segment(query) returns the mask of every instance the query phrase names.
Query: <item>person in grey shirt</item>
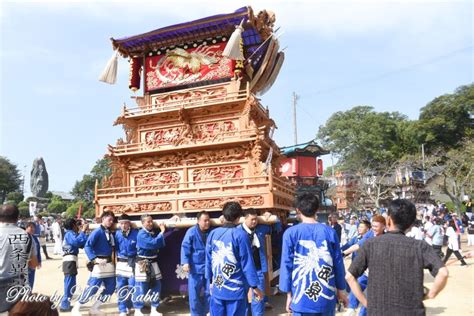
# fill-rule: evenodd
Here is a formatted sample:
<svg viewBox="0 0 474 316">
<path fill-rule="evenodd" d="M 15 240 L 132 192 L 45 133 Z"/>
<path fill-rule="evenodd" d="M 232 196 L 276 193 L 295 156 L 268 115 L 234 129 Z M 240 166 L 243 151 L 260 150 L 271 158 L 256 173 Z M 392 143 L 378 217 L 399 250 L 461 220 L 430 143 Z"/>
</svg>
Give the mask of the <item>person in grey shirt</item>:
<svg viewBox="0 0 474 316">
<path fill-rule="evenodd" d="M 0 313 L 8 311 L 16 302 L 8 298 L 8 290 L 15 286 L 28 286 L 28 267 L 36 268 L 37 260 L 35 254 L 35 248 L 32 243 L 32 240 L 26 231 L 16 226 L 19 214 L 18 208 L 13 205 L 6 204 L 0 206 Z"/>
<path fill-rule="evenodd" d="M 441 219 L 437 218 L 434 221 L 434 223 L 427 232 L 427 236 L 431 239 L 431 243 L 433 248 L 440 257 L 441 259 L 445 256 L 444 255 L 442 251 L 443 242 L 444 234 L 444 230 L 441 225 Z"/>
<path fill-rule="evenodd" d="M 357 237 L 358 233 L 356 221 L 357 221 L 357 217 L 355 216 L 351 216 L 349 224 L 346 224 L 347 235 L 347 239 L 348 241 L 355 237 Z"/>
<path fill-rule="evenodd" d="M 363 305 L 367 307 L 368 315 L 406 316 L 417 315 L 425 315 L 423 300 L 433 298 L 447 285 L 448 271 L 436 252 L 424 241 L 407 237 L 404 233 L 412 226 L 416 218 L 416 208 L 412 203 L 406 200 L 393 200 L 389 206 L 387 223 L 388 232 L 381 236 L 367 240 L 350 266 L 346 275 L 346 279 L 354 294 Z M 370 269 L 370 280 L 368 284 L 366 299 L 356 279 L 368 268 Z M 423 284 L 424 274 L 424 269 L 428 269 L 435 278 L 432 288 L 425 292 Z"/>
</svg>

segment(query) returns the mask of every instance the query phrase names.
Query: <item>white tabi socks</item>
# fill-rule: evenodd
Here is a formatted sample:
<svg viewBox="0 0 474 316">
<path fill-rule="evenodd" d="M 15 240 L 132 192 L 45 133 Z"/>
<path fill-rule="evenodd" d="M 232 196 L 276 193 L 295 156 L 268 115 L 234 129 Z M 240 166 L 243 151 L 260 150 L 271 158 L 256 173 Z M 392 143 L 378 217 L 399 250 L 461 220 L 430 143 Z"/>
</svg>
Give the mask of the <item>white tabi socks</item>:
<svg viewBox="0 0 474 316">
<path fill-rule="evenodd" d="M 104 313 L 99 309 L 102 304 L 103 303 L 99 300 L 96 300 L 91 307 L 90 312 L 90 314 L 95 315 L 103 315 Z"/>
</svg>

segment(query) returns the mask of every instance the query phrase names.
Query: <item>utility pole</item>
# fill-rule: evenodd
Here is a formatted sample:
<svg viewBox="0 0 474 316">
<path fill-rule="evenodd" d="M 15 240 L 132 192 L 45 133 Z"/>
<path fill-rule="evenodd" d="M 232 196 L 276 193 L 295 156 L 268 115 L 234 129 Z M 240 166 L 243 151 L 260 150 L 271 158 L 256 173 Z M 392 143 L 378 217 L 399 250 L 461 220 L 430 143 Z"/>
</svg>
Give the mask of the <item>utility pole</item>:
<svg viewBox="0 0 474 316">
<path fill-rule="evenodd" d="M 424 172 L 425 169 L 425 157 L 424 148 L 424 144 L 421 144 L 422 160 L 422 166 Z"/>
<path fill-rule="evenodd" d="M 23 175 L 22 184 L 22 193 L 24 196 L 25 190 L 25 185 L 26 173 L 27 165 L 24 165 Z"/>
<path fill-rule="evenodd" d="M 293 118 L 294 136 L 294 145 L 296 145 L 298 144 L 297 135 L 297 126 L 296 111 L 296 107 L 297 101 L 299 98 L 299 96 L 295 93 L 297 92 L 293 92 Z"/>
<path fill-rule="evenodd" d="M 332 166 L 331 164 L 332 172 L 332 176 L 334 179 L 335 175 L 334 164 L 334 159 L 332 151 L 331 154 L 331 162 Z"/>
</svg>

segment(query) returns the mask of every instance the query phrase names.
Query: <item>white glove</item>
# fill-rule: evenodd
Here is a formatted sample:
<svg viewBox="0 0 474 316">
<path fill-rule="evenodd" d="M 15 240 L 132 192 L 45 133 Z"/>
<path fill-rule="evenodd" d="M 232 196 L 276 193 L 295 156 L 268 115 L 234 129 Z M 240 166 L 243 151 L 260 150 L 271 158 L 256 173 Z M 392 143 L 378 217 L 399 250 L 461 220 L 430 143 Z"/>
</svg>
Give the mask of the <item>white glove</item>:
<svg viewBox="0 0 474 316">
<path fill-rule="evenodd" d="M 99 265 L 100 267 L 104 267 L 107 263 L 107 259 L 103 258 L 96 258 L 95 261 L 95 263 Z"/>
</svg>

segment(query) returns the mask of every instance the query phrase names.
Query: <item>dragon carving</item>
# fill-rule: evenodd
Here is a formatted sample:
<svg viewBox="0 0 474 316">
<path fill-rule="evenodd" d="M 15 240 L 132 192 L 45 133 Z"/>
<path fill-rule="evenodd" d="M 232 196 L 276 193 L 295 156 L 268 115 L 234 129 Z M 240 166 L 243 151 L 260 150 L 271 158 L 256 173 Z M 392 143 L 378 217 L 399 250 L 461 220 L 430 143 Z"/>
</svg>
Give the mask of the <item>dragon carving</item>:
<svg viewBox="0 0 474 316">
<path fill-rule="evenodd" d="M 164 83 L 175 82 L 183 83 L 196 80 L 200 75 L 200 70 L 202 66 L 207 66 L 211 67 L 219 62 L 219 57 L 220 51 L 211 51 L 220 46 L 210 46 L 200 45 L 194 51 L 189 52 L 181 48 L 176 48 L 167 52 L 165 57 L 159 60 L 155 66 L 153 66 L 150 60 L 150 68 L 154 70 L 158 78 Z M 164 70 L 166 74 L 162 74 L 160 70 Z"/>
</svg>

